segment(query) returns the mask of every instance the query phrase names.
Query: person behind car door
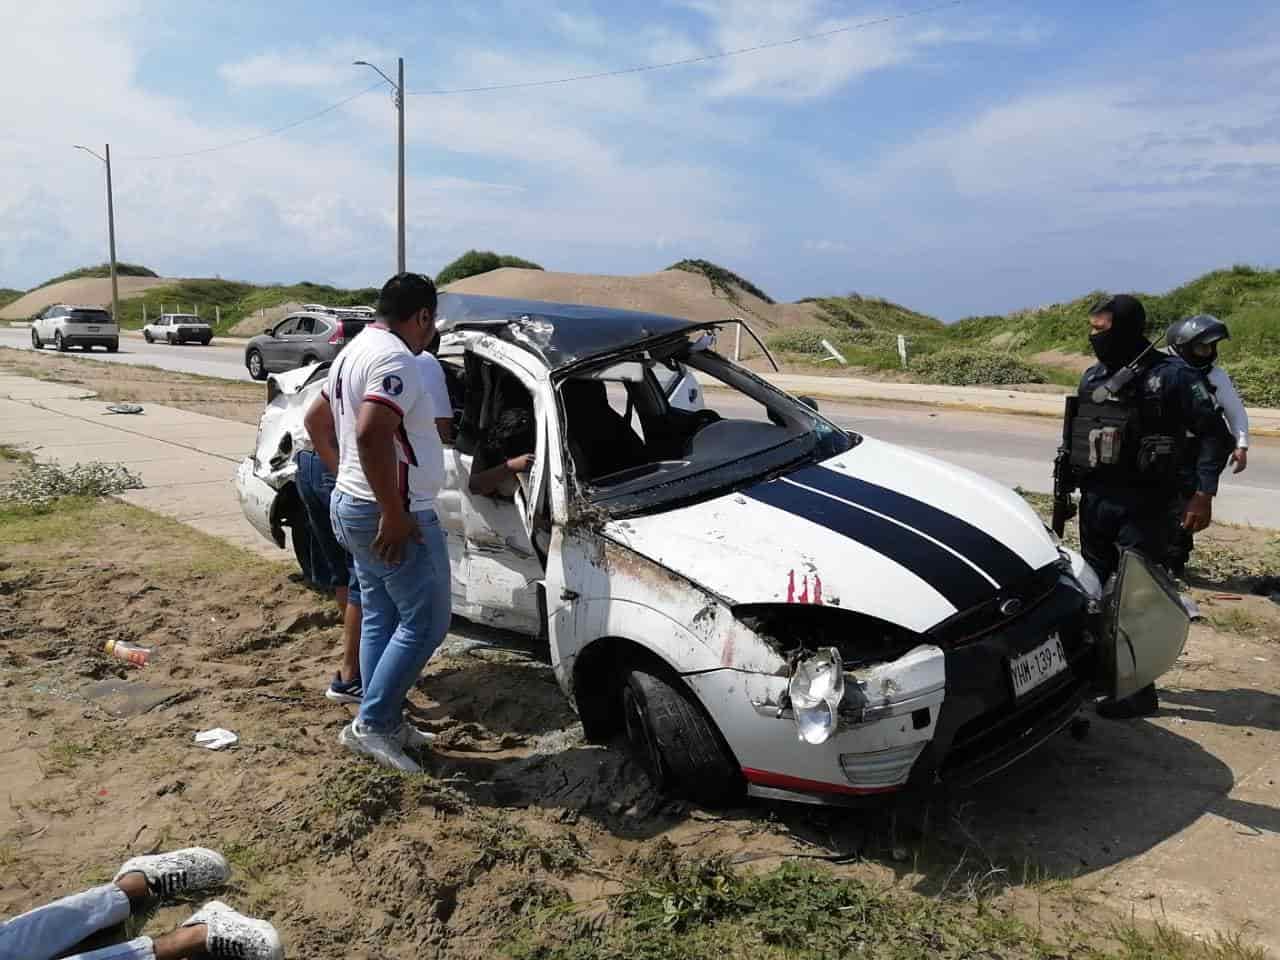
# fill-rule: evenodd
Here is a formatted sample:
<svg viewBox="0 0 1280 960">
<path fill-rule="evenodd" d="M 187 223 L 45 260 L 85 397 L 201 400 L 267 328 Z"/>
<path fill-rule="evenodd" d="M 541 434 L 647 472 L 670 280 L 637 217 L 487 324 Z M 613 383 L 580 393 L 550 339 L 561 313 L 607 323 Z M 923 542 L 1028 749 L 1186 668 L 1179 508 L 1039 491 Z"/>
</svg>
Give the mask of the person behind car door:
<svg viewBox="0 0 1280 960">
<path fill-rule="evenodd" d="M 443 453 L 436 423 L 437 412 L 424 384 L 418 356 L 435 335 L 436 290 L 430 278 L 401 272 L 384 284 L 379 299 L 379 321 L 369 326 L 333 363 L 325 388 L 306 416 L 309 433 L 334 436 L 339 454 L 338 477 L 330 514 L 336 535 L 353 556 L 363 604 L 360 659 L 364 694 L 357 718 L 342 731 L 338 742 L 354 752 L 370 756 L 382 765 L 413 773 L 422 769 L 404 750 L 426 746 L 432 737 L 403 722 L 404 699 L 446 633 L 450 619 L 450 570 L 445 539 L 433 506 L 444 479 Z"/>
<path fill-rule="evenodd" d="M 1232 435 L 1235 447 L 1230 459 L 1235 465 L 1232 473 L 1239 474 L 1248 466 L 1249 428 L 1248 415 L 1231 378 L 1222 367 L 1216 364 L 1218 343 L 1231 337 L 1226 324 L 1211 315 L 1201 314 L 1175 321 L 1168 329 L 1166 339 L 1172 352 L 1203 374 Z M 1172 572 L 1182 578 L 1194 546 L 1194 534 L 1183 528 L 1175 505 L 1175 510 L 1170 516 L 1171 533 L 1169 555 L 1169 565 Z M 1196 483 L 1195 466 L 1199 446 L 1191 439 L 1178 467 L 1184 502 L 1194 493 Z"/>
<path fill-rule="evenodd" d="M 1098 302 L 1090 313 L 1090 344 L 1099 362 L 1086 371 L 1080 383 L 1078 411 L 1071 432 L 1070 459 L 1081 486 L 1080 527 L 1082 553 L 1104 583 L 1116 572 L 1123 549 L 1136 549 L 1158 564 L 1166 560 L 1168 536 L 1167 513 L 1180 497 L 1177 466 L 1188 434 L 1200 442 L 1194 469 L 1196 485 L 1183 510 L 1182 526 L 1194 533 L 1207 527 L 1212 520 L 1212 499 L 1233 445 L 1203 377 L 1180 359 L 1155 350 L 1145 336 L 1146 316 L 1141 303 L 1133 296 L 1120 295 Z M 1123 701 L 1102 701 L 1097 707 L 1101 716 L 1119 718 L 1153 714 L 1159 707 L 1154 684 Z M 1134 374 L 1113 380 L 1126 367 Z"/>
</svg>

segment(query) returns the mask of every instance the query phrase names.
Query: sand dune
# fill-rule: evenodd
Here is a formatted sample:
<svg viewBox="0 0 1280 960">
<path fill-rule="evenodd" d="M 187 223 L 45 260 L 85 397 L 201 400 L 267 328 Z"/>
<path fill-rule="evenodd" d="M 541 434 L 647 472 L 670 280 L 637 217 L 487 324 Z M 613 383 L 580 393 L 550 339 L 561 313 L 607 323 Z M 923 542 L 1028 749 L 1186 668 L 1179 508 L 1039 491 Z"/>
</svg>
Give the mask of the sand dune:
<svg viewBox="0 0 1280 960">
<path fill-rule="evenodd" d="M 61 282 L 34 290 L 0 310 L 0 320 L 27 320 L 51 304 L 62 303 L 85 306 L 102 306 L 110 308 L 111 300 L 111 284 L 109 278 L 81 278 Z M 119 296 L 122 300 L 139 295 L 153 287 L 178 282 L 168 278 L 162 278 L 122 276 L 117 278 Z"/>
</svg>

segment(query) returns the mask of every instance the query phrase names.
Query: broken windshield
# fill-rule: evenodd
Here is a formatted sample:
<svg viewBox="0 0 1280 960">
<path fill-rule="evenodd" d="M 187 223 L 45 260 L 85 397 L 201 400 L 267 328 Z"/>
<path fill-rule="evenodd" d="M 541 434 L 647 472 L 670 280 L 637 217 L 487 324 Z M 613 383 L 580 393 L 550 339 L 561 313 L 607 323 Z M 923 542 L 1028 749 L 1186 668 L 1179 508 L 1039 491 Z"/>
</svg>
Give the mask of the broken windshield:
<svg viewBox="0 0 1280 960">
<path fill-rule="evenodd" d="M 706 342 L 677 341 L 675 350 L 656 348 L 641 354 L 617 357 L 593 369 L 576 371 L 558 386 L 569 454 L 580 493 L 613 514 L 630 513 L 724 492 L 795 464 L 827 459 L 851 447 L 852 438 L 808 407 L 709 349 Z M 670 384 L 682 377 L 693 377 L 701 388 L 697 405 L 681 404 L 685 391 L 669 399 Z"/>
</svg>

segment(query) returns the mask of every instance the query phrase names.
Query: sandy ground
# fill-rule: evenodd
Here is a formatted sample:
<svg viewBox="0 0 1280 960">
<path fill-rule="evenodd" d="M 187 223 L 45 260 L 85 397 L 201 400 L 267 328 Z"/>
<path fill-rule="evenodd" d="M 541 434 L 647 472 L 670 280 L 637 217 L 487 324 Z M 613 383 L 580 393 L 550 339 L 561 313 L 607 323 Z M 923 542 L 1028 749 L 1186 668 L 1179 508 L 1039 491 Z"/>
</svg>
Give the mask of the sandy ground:
<svg viewBox="0 0 1280 960">
<path fill-rule="evenodd" d="M 111 284 L 109 278 L 83 278 L 65 281 L 32 291 L 0 310 L 0 320 L 27 320 L 50 304 L 61 303 L 89 306 L 111 306 Z M 138 295 L 153 287 L 178 282 L 170 278 L 126 277 L 117 277 L 118 294 L 122 300 Z"/>
<path fill-rule="evenodd" d="M 105 500 L 38 520 L 18 519 L 0 527 L 0 749 L 6 776 L 0 814 L 0 917 L 105 878 L 130 854 L 198 843 L 226 851 L 238 874 L 224 898 L 279 925 L 295 958 L 488 957 L 557 897 L 569 897 L 586 916 L 607 920 L 607 897 L 675 857 L 723 857 L 752 869 L 794 856 L 829 862 L 831 870 L 922 895 L 972 896 L 1050 930 L 1083 924 L 1103 932 L 1118 917 L 1165 921 L 1206 936 L 1219 929 L 1280 947 L 1280 923 L 1274 915 L 1278 788 L 1262 770 L 1280 749 L 1280 606 L 1238 593 L 1248 576 L 1274 562 L 1280 542 L 1261 532 L 1223 528 L 1204 540 L 1196 591 L 1211 619 L 1194 633 L 1180 669 L 1165 679 L 1165 711 L 1152 722 L 1097 721 L 1083 742 L 1063 736 L 991 782 L 917 806 L 837 810 L 759 804 L 710 812 L 659 799 L 621 749 L 587 745 L 552 677 L 545 649 L 459 623 L 411 697 L 416 722 L 440 736 L 421 779 L 387 774 L 343 754 L 334 740 L 351 713 L 322 699 L 339 635 L 332 604 L 300 584 L 289 566 L 268 562 L 146 512 Z M 154 646 L 153 662 L 137 670 L 99 653 L 109 638 Z M 217 725 L 239 733 L 240 745 L 216 754 L 193 746 L 192 734 Z M 1221 856 L 1179 855 L 1197 828 L 1221 834 Z M 145 929 L 157 933 L 186 917 L 188 905 L 165 906 Z M 1253 777 L 1249 800 L 1228 796 Z"/>
<path fill-rule="evenodd" d="M 753 328 L 815 323 L 816 310 L 812 304 L 770 304 L 736 288 L 736 302 L 729 299 L 723 290 L 716 289 L 704 276 L 680 270 L 669 270 L 647 275 L 627 276 L 590 275 L 510 268 L 500 269 L 457 281 L 443 288 L 450 292 L 509 297 L 521 297 L 558 302 L 598 305 L 683 317 L 696 321 L 716 321 L 742 314 Z"/>
<path fill-rule="evenodd" d="M 290 301 L 262 311 L 245 318 L 231 328 L 228 335 L 235 337 L 251 338 L 272 327 L 290 313 L 301 309 L 302 303 Z"/>
</svg>

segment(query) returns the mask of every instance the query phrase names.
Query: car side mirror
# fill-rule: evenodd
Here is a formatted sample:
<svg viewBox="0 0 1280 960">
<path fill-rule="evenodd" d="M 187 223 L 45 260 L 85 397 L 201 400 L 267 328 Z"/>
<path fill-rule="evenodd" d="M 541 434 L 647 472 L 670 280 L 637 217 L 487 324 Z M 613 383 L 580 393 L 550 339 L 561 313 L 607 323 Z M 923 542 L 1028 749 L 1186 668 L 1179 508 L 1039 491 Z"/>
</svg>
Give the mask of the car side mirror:
<svg viewBox="0 0 1280 960">
<path fill-rule="evenodd" d="M 263 330 L 264 335 L 273 336 L 273 330 L 269 328 Z"/>
<path fill-rule="evenodd" d="M 815 411 L 818 411 L 819 407 L 818 403 L 814 398 L 807 396 L 801 396 L 796 399 L 803 404 Z"/>
</svg>

